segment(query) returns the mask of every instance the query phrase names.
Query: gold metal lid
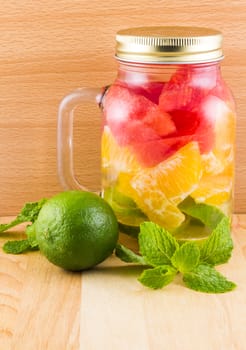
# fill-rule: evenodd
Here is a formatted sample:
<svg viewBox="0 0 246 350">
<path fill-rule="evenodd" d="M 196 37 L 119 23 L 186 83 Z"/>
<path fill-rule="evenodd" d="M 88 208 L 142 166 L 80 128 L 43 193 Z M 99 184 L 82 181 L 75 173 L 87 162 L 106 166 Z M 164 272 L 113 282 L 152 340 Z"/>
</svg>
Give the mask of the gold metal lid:
<svg viewBox="0 0 246 350">
<path fill-rule="evenodd" d="M 201 27 L 187 27 L 177 26 L 167 27 L 145 27 L 131 28 L 119 31 L 116 36 L 116 57 L 120 60 L 133 62 L 152 63 L 198 63 L 214 61 L 223 59 L 222 46 L 222 34 L 220 31 L 213 29 Z"/>
</svg>

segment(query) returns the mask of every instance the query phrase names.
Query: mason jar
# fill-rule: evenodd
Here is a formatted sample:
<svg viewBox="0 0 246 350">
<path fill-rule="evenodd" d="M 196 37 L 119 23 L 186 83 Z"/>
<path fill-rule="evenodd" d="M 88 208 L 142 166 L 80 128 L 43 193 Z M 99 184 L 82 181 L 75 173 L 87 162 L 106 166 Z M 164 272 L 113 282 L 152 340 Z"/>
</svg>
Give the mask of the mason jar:
<svg viewBox="0 0 246 350">
<path fill-rule="evenodd" d="M 138 232 L 140 223 L 150 220 L 178 236 L 190 235 L 192 238 L 207 234 L 212 225 L 204 225 L 205 220 L 199 220 L 199 215 L 192 215 L 195 211 L 205 213 L 222 213 L 230 218 L 232 213 L 234 174 L 235 114 L 235 105 L 231 92 L 222 77 L 220 64 L 223 58 L 222 47 L 222 33 L 214 29 L 190 27 L 142 27 L 122 30 L 116 34 L 116 59 L 119 66 L 115 81 L 99 94 L 99 90 L 79 89 L 74 104 L 64 103 L 60 111 L 60 132 L 62 136 L 62 121 L 65 109 L 71 116 L 71 110 L 77 105 L 88 99 L 96 98 L 102 110 L 102 137 L 101 144 L 102 196 L 112 207 L 117 217 L 122 231 L 130 233 Z M 60 155 L 60 176 L 64 184 L 66 165 Z M 69 171 L 71 188 L 74 178 Z M 65 137 L 61 136 L 59 147 Z M 82 188 L 76 180 L 76 187 Z"/>
</svg>

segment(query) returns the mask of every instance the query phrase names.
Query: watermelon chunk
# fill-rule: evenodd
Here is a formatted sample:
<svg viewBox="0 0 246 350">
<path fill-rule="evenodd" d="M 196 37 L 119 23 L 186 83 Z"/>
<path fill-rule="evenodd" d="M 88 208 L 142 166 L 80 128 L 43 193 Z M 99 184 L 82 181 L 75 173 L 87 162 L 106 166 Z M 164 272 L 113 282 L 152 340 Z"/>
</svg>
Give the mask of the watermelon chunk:
<svg viewBox="0 0 246 350">
<path fill-rule="evenodd" d="M 132 145 L 133 151 L 137 158 L 140 164 L 144 167 L 153 167 L 161 162 L 171 156 L 186 144 L 192 141 L 193 139 L 192 135 L 186 135 L 184 136 L 165 138 L 158 140 L 150 141 L 145 143 L 141 143 Z"/>
<path fill-rule="evenodd" d="M 159 100 L 159 105 L 162 110 L 169 112 L 173 110 L 195 110 L 202 100 L 209 92 L 211 90 L 216 87 L 217 80 L 218 74 L 218 69 L 216 66 L 198 67 L 190 66 L 186 66 L 177 70 L 172 76 L 169 82 L 164 86 L 161 94 Z"/>
<path fill-rule="evenodd" d="M 115 138 L 120 146 L 129 146 L 143 166 L 151 167 L 156 165 L 173 154 L 190 141 L 197 141 L 199 145 L 201 153 L 207 153 L 214 147 L 215 141 L 215 119 L 212 112 L 207 113 L 205 100 L 212 94 L 219 97 L 224 93 L 228 99 L 228 90 L 225 89 L 219 73 L 219 68 L 215 65 L 210 65 L 204 68 L 192 66 L 184 66 L 180 68 L 174 73 L 169 81 L 165 83 L 157 82 L 150 82 L 139 85 L 118 81 L 110 87 L 106 95 L 104 103 L 104 110 L 105 122 L 109 127 Z"/>
<path fill-rule="evenodd" d="M 159 97 L 163 89 L 165 83 L 161 82 L 145 82 L 147 83 L 137 85 L 133 85 L 131 84 L 127 85 L 128 89 L 132 90 L 134 92 L 145 97 L 154 103 L 157 104 L 159 103 Z"/>
<path fill-rule="evenodd" d="M 176 137 L 182 136 L 181 137 L 189 135 L 191 140 L 199 143 L 200 152 L 203 154 L 209 152 L 213 148 L 215 140 L 215 130 L 214 132 L 215 124 L 215 118 L 213 118 L 213 114 L 209 114 L 204 112 L 203 104 L 201 104 L 199 110 L 195 112 L 180 110 L 175 110 L 170 113 L 175 124 L 177 131 L 175 134 Z"/>
<path fill-rule="evenodd" d="M 159 100 L 160 108 L 170 114 L 176 126 L 176 132 L 174 136 L 178 137 L 181 136 L 188 135 L 192 136 L 192 140 L 199 142 L 200 152 L 203 153 L 208 153 L 212 148 L 215 141 L 215 134 L 214 130 L 215 120 L 213 120 L 212 116 L 204 113 L 202 106 L 203 106 L 203 101 L 216 89 L 220 77 L 218 67 L 214 65 L 211 65 L 203 68 L 199 67 L 183 67 L 177 70 L 168 83 L 164 87 Z"/>
<path fill-rule="evenodd" d="M 139 95 L 132 91 L 122 86 L 116 84 L 111 86 L 105 97 L 104 106 L 104 110 L 106 121 L 118 143 L 123 146 L 131 144 L 134 142 L 146 142 L 152 140 L 160 139 L 161 137 L 169 135 L 175 132 L 176 128 L 169 114 L 160 110 L 159 106 L 158 106 L 143 95 Z"/>
</svg>

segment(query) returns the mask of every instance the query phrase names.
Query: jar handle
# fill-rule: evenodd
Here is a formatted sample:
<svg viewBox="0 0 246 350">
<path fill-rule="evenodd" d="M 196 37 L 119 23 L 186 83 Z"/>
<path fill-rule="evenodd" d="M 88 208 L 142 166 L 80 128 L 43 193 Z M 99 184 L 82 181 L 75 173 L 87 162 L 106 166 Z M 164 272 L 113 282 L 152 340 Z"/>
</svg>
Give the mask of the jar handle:
<svg viewBox="0 0 246 350">
<path fill-rule="evenodd" d="M 101 106 L 101 102 L 104 94 L 105 89 L 93 88 L 79 88 L 64 97 L 59 106 L 58 114 L 57 131 L 57 160 L 58 176 L 61 184 L 64 189 L 74 189 L 86 191 L 90 190 L 78 182 L 74 173 L 73 154 L 73 128 L 74 112 L 76 108 L 81 104 L 85 102 L 94 102 Z"/>
</svg>

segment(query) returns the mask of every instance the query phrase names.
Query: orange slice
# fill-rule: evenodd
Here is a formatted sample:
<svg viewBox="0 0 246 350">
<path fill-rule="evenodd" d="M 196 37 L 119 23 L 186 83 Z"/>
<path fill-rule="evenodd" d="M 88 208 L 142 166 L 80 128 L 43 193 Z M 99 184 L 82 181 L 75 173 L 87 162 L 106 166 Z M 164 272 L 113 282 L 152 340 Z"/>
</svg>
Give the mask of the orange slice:
<svg viewBox="0 0 246 350">
<path fill-rule="evenodd" d="M 102 166 L 102 172 L 109 182 L 116 181 L 117 178 L 120 172 L 133 172 L 141 168 L 135 156 L 131 152 L 128 147 L 124 146 L 125 147 L 119 146 L 112 134 L 109 127 L 105 126 L 103 131 L 101 144 Z"/>
<path fill-rule="evenodd" d="M 220 175 L 216 176 L 210 176 L 204 177 L 200 183 L 198 188 L 192 193 L 192 197 L 194 198 L 196 202 L 201 203 L 206 203 L 212 205 L 219 205 L 229 200 L 230 199 L 233 185 L 232 177 L 224 175 Z"/>
<path fill-rule="evenodd" d="M 215 145 L 214 149 L 210 152 L 202 155 L 202 161 L 204 166 L 203 170 L 205 175 L 213 175 L 222 174 L 226 168 L 227 169 L 229 165 L 233 166 L 234 156 L 235 127 L 235 115 L 225 102 L 215 96 L 210 96 L 207 100 L 203 107 L 205 111 L 211 115 L 215 120 Z"/>
<path fill-rule="evenodd" d="M 147 215 L 149 219 L 168 229 L 173 229 L 177 227 L 184 221 L 185 217 L 177 207 L 179 203 L 197 188 L 201 175 L 201 159 L 199 151 L 199 147 L 196 142 L 192 142 L 183 147 L 172 156 L 159 164 L 155 167 L 140 170 L 133 174 L 120 174 L 118 184 L 120 191 L 131 197 L 137 204 L 140 209 Z"/>
<path fill-rule="evenodd" d="M 211 110 L 216 121 L 215 126 L 216 141 L 214 149 L 210 152 L 202 155 L 202 165 L 203 175 L 199 184 L 199 186 L 191 195 L 195 200 L 197 202 L 203 202 L 212 205 L 220 206 L 226 204 L 230 199 L 233 186 L 234 162 L 234 148 L 235 126 L 235 116 L 225 102 L 214 96 L 211 96 L 208 100 L 205 107 L 207 110 Z"/>
</svg>

